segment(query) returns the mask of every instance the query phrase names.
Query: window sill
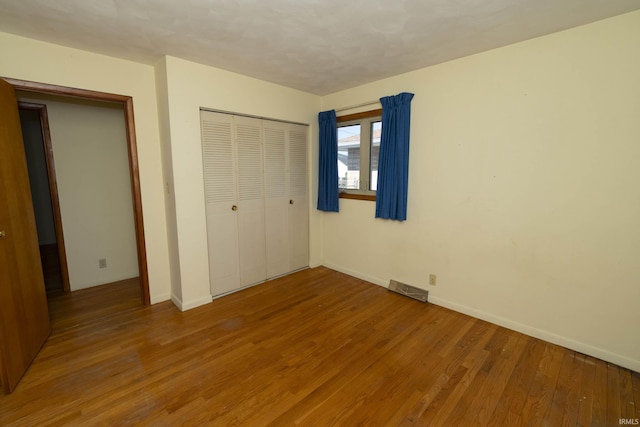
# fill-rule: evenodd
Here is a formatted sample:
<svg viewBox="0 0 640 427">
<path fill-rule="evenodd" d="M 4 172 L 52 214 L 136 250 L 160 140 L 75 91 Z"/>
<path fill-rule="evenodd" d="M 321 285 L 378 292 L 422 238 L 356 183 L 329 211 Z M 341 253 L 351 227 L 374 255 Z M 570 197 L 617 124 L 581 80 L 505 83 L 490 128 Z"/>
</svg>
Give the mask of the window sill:
<svg viewBox="0 0 640 427">
<path fill-rule="evenodd" d="M 341 192 L 340 194 L 339 192 L 339 198 L 349 199 L 360 200 L 372 201 L 376 201 L 376 195 L 361 194 Z"/>
</svg>

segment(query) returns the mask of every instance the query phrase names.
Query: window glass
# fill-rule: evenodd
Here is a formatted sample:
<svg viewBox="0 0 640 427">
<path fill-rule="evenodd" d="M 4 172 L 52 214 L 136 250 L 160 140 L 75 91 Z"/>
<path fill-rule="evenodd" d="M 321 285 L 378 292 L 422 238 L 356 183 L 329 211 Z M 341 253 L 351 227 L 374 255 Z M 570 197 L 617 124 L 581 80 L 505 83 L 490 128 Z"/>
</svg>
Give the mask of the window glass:
<svg viewBox="0 0 640 427">
<path fill-rule="evenodd" d="M 364 200 L 375 200 L 378 172 L 378 162 L 382 125 L 379 109 L 368 112 L 356 113 L 349 115 L 338 117 L 337 137 L 338 141 L 338 161 L 339 189 L 342 197 L 353 195 L 369 196 L 373 198 Z"/>
<path fill-rule="evenodd" d="M 337 137 L 338 143 L 338 166 L 339 188 L 344 189 L 359 189 L 360 181 L 360 142 L 361 126 L 358 124 L 340 127 L 337 129 L 338 133 Z"/>
<path fill-rule="evenodd" d="M 369 190 L 373 191 L 377 190 L 378 162 L 379 154 L 382 125 L 382 121 L 371 122 L 370 161 L 370 183 Z"/>
</svg>

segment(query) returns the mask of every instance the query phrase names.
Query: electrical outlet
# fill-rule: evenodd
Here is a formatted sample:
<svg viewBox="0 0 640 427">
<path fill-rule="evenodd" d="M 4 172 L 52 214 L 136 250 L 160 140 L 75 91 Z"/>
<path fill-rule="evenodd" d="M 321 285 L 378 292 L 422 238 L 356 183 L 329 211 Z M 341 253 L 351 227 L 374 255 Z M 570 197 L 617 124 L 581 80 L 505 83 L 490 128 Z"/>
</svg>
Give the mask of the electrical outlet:
<svg viewBox="0 0 640 427">
<path fill-rule="evenodd" d="M 436 286 L 437 278 L 435 274 L 429 274 L 429 285 Z"/>
<path fill-rule="evenodd" d="M 99 259 L 99 268 L 106 268 L 107 266 L 107 262 L 105 258 L 101 259 Z"/>
</svg>

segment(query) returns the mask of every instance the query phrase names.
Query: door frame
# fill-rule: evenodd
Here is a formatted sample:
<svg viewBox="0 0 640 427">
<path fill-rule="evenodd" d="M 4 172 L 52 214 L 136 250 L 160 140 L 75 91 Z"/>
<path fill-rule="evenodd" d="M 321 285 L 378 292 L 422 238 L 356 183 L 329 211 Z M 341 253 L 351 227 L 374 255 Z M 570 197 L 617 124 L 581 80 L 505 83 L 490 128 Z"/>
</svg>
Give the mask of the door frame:
<svg viewBox="0 0 640 427">
<path fill-rule="evenodd" d="M 11 78 L 1 77 L 16 89 L 14 90 L 67 96 L 122 104 L 124 108 L 126 137 L 128 150 L 129 167 L 132 195 L 135 230 L 138 263 L 143 304 L 150 305 L 150 298 L 148 278 L 148 272 L 141 197 L 137 148 L 134 117 L 133 98 L 129 96 L 48 84 Z"/>
<path fill-rule="evenodd" d="M 70 287 L 69 276 L 62 224 L 56 175 L 47 109 L 45 104 L 18 101 L 18 110 L 26 110 L 38 112 L 40 122 L 47 173 L 51 204 L 54 221 L 54 227 L 55 231 L 63 290 L 66 294 L 70 292 Z"/>
</svg>

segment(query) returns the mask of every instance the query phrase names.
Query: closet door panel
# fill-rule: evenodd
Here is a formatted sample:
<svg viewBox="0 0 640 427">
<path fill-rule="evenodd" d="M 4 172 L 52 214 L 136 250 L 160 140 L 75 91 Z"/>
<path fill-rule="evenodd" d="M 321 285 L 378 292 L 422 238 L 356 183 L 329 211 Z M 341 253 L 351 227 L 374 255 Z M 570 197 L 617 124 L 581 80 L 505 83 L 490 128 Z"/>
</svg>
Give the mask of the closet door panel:
<svg viewBox="0 0 640 427">
<path fill-rule="evenodd" d="M 237 160 L 238 200 L 238 231 L 241 285 L 246 286 L 266 280 L 265 231 L 264 172 L 263 165 L 262 126 L 261 120 L 245 117 L 234 116 Z"/>
<path fill-rule="evenodd" d="M 265 224 L 266 246 L 267 278 L 272 278 L 285 274 L 290 271 L 289 248 L 289 210 L 288 185 L 286 163 L 286 143 L 288 124 L 270 121 L 263 121 L 264 137 L 264 165 L 265 187 Z"/>
<path fill-rule="evenodd" d="M 210 284 L 212 295 L 217 295 L 234 290 L 240 287 L 240 281 L 238 251 L 238 228 L 236 211 L 232 207 L 237 204 L 236 195 L 237 185 L 236 178 L 234 152 L 233 117 L 225 114 L 201 111 L 201 124 L 203 151 L 203 161 L 209 258 Z"/>
<path fill-rule="evenodd" d="M 290 246 L 289 250 L 290 266 L 290 272 L 309 266 L 309 223 L 307 167 L 307 144 L 308 126 L 288 124 L 288 145 L 289 195 L 291 204 L 289 206 L 289 230 Z"/>
<path fill-rule="evenodd" d="M 207 214 L 208 230 L 208 235 L 210 279 L 211 294 L 214 296 L 226 293 L 240 288 L 240 283 L 237 234 L 237 224 L 235 215 L 226 215 Z M 226 246 L 223 242 L 227 242 Z"/>
</svg>

